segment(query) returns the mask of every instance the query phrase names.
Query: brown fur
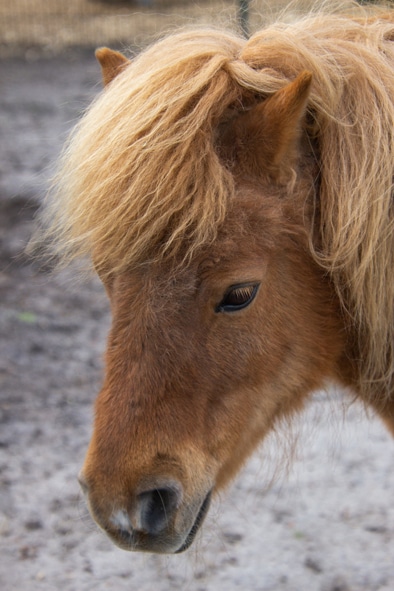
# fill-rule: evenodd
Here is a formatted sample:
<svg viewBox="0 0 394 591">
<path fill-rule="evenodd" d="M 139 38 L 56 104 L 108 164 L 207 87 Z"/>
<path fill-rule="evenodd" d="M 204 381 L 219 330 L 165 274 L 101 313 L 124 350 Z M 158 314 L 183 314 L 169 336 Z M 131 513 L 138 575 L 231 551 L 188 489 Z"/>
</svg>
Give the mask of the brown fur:
<svg viewBox="0 0 394 591">
<path fill-rule="evenodd" d="M 103 82 L 104 86 L 108 85 L 114 78 L 124 70 L 126 66 L 130 64 L 130 61 L 124 56 L 120 52 L 114 51 L 104 47 L 96 50 L 95 55 L 100 64 L 102 70 L 102 74 Z"/>
<path fill-rule="evenodd" d="M 97 401 L 95 427 L 81 478 L 95 519 L 119 545 L 128 549 L 173 552 L 188 546 L 199 523 L 210 492 L 224 486 L 276 421 L 301 409 L 309 393 L 332 379 L 349 388 L 378 411 L 394 434 L 393 364 L 394 288 L 391 276 L 394 260 L 392 192 L 394 152 L 392 124 L 394 117 L 394 17 L 377 11 L 373 17 L 318 14 L 290 25 L 276 24 L 246 41 L 226 33 L 199 31 L 183 33 L 161 41 L 130 64 L 106 49 L 98 54 L 108 88 L 87 114 L 70 141 L 59 178 L 58 202 L 49 207 L 50 235 L 56 235 L 65 257 L 90 254 L 111 300 L 113 323 L 108 342 L 106 380 Z M 220 304 L 231 285 L 259 285 L 255 299 L 245 309 L 220 312 Z"/>
</svg>

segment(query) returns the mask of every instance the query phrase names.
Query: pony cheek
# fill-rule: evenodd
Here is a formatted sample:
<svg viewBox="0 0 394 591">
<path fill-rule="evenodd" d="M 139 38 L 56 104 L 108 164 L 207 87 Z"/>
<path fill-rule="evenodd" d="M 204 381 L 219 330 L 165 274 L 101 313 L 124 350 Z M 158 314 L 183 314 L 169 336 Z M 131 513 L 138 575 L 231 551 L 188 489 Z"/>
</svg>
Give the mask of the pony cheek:
<svg viewBox="0 0 394 591">
<path fill-rule="evenodd" d="M 212 465 L 215 469 L 215 492 L 229 483 L 252 452 L 257 443 L 261 440 L 269 429 L 271 420 L 266 408 L 262 411 L 256 403 L 256 393 L 259 397 L 261 392 L 257 392 L 252 388 L 243 387 L 224 394 L 208 407 L 205 429 L 208 453 L 207 457 L 212 460 Z"/>
</svg>

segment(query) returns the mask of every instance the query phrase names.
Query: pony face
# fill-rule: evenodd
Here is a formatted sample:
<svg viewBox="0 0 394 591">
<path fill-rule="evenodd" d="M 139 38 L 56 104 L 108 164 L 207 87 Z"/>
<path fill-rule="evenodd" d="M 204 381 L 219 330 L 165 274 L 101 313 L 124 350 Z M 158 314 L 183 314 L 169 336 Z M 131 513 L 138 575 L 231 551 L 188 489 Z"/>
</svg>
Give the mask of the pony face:
<svg viewBox="0 0 394 591">
<path fill-rule="evenodd" d="M 305 233 L 295 232 L 299 222 L 281 196 L 268 189 L 240 180 L 237 197 L 214 244 L 182 268 L 153 263 L 141 269 L 105 279 L 112 309 L 113 321 L 107 348 L 107 374 L 103 388 L 97 399 L 95 428 L 81 477 L 94 518 L 116 543 L 125 549 L 159 552 L 180 552 L 190 545 L 208 508 L 211 495 L 225 485 L 278 418 L 301 406 L 307 393 L 321 384 L 323 377 L 334 373 L 341 346 L 332 296 L 312 260 L 305 257 Z"/>
</svg>

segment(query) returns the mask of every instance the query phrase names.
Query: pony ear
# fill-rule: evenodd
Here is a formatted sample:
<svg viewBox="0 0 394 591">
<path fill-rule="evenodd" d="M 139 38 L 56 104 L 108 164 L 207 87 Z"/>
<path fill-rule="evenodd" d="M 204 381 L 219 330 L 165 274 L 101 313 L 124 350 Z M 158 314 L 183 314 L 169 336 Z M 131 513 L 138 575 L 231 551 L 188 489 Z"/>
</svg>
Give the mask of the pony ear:
<svg viewBox="0 0 394 591">
<path fill-rule="evenodd" d="M 293 81 L 261 103 L 253 107 L 248 111 L 239 115 L 233 123 L 233 150 L 235 149 L 235 160 L 241 167 L 258 175 L 268 173 L 271 178 L 279 181 L 282 177 L 284 172 L 289 169 L 294 162 L 297 147 L 301 132 L 301 124 L 306 112 L 306 108 L 312 79 L 311 73 L 304 71 Z"/>
<path fill-rule="evenodd" d="M 96 50 L 95 55 L 101 67 L 102 77 L 104 86 L 110 83 L 125 67 L 131 63 L 124 55 L 119 52 L 105 47 Z"/>
</svg>

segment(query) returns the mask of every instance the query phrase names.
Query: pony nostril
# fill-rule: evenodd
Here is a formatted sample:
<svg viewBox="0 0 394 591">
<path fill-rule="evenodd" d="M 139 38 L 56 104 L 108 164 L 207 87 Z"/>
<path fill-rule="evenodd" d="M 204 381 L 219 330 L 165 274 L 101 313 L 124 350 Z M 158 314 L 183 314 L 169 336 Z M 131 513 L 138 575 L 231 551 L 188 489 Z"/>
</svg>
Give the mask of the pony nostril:
<svg viewBox="0 0 394 591">
<path fill-rule="evenodd" d="M 152 534 L 157 534 L 164 530 L 168 525 L 175 512 L 179 505 L 181 498 L 181 491 L 177 485 L 162 487 L 153 489 L 140 493 L 137 498 L 137 505 L 138 525 L 137 529 L 145 533 Z"/>
</svg>

